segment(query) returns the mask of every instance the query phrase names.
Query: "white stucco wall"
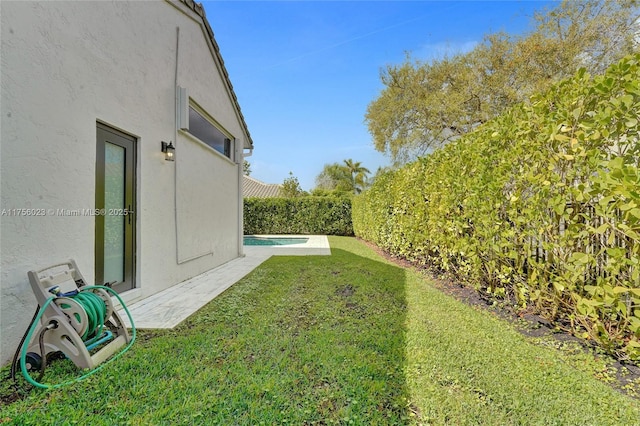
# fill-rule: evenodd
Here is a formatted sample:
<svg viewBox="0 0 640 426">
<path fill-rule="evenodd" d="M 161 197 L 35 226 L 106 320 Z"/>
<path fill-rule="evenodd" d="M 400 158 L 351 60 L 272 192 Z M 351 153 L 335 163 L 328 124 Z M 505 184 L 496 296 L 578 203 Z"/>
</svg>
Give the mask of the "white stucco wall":
<svg viewBox="0 0 640 426">
<path fill-rule="evenodd" d="M 45 216 L 30 217 L 5 215 L 0 218 L 0 321 L 1 363 L 9 361 L 36 306 L 27 278 L 26 272 L 74 257 L 86 279 L 94 280 L 94 216 L 66 217 L 52 213 L 60 209 L 95 208 L 96 122 L 101 122 L 137 137 L 137 289 L 124 294 L 127 301 L 148 296 L 235 258 L 240 250 L 238 166 L 175 127 L 176 27 L 180 27 L 178 85 L 188 88 L 189 95 L 243 145 L 248 137 L 235 110 L 198 16 L 182 5 L 161 1 L 153 2 L 0 2 L 1 28 L 1 102 L 0 197 L 2 209 L 43 209 Z M 160 150 L 160 141 L 172 141 L 176 147 L 176 162 L 167 162 Z"/>
</svg>

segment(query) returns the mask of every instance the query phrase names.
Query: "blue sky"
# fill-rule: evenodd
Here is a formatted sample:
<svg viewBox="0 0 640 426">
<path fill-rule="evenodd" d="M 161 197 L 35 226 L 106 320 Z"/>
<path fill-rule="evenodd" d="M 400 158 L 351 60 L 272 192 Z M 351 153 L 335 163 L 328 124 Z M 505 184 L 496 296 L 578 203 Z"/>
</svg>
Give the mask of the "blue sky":
<svg viewBox="0 0 640 426">
<path fill-rule="evenodd" d="M 267 183 L 282 183 L 291 171 L 305 190 L 314 189 L 316 177 L 327 163 L 341 162 L 349 158 L 360 162 L 373 173 L 378 167 L 388 165 L 390 160 L 374 149 L 364 119 L 367 105 L 377 97 L 383 88 L 379 73 L 387 64 L 400 64 L 408 51 L 414 58 L 426 61 L 450 53 L 471 50 L 486 34 L 502 31 L 517 35 L 530 30 L 533 13 L 555 3 L 546 1 L 203 1 L 204 6 L 255 145 L 254 153 L 249 159 L 253 177 Z"/>
</svg>

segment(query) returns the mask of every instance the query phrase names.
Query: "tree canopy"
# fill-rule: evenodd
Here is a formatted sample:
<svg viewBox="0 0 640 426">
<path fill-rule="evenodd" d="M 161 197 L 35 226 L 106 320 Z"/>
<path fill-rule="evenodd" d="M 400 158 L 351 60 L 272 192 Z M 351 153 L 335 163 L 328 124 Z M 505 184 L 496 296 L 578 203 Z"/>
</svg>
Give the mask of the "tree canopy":
<svg viewBox="0 0 640 426">
<path fill-rule="evenodd" d="M 349 160 L 344 160 L 344 166 L 348 170 L 351 183 L 355 193 L 360 193 L 366 187 L 367 183 L 367 175 L 371 173 L 368 169 L 361 165 L 361 162 L 355 162 L 351 159 L 347 159 Z"/>
<path fill-rule="evenodd" d="M 250 162 L 245 159 L 243 162 L 243 174 L 247 176 L 249 176 L 250 175 L 252 171 Z"/>
<path fill-rule="evenodd" d="M 250 176 L 251 174 L 251 163 L 246 160 L 245 159 L 242 163 L 242 174 L 243 172 L 245 176 Z"/>
<path fill-rule="evenodd" d="M 289 172 L 289 177 L 284 179 L 282 186 L 281 196 L 285 198 L 293 198 L 301 196 L 306 195 L 305 191 L 301 187 L 298 179 L 294 176 L 292 172 Z"/>
<path fill-rule="evenodd" d="M 366 167 L 362 166 L 361 162 L 356 162 L 351 159 L 347 159 L 340 163 L 325 164 L 323 170 L 316 178 L 316 187 L 314 191 L 315 194 L 337 193 L 349 193 L 356 194 L 361 192 L 367 185 L 367 177 L 370 172 Z"/>
<path fill-rule="evenodd" d="M 471 51 L 428 62 L 417 60 L 408 55 L 402 65 L 388 65 L 380 74 L 384 88 L 378 98 L 369 104 L 365 119 L 376 149 L 390 156 L 395 163 L 402 163 L 428 153 L 465 134 L 514 105 L 521 102 L 555 82 L 572 75 L 583 66 L 591 75 L 600 74 L 609 65 L 637 49 L 640 36 L 638 4 L 636 0 L 591 0 L 577 1 L 565 0 L 557 8 L 535 15 L 536 30 L 526 35 L 517 37 L 502 33 L 487 35 L 484 40 Z"/>
</svg>

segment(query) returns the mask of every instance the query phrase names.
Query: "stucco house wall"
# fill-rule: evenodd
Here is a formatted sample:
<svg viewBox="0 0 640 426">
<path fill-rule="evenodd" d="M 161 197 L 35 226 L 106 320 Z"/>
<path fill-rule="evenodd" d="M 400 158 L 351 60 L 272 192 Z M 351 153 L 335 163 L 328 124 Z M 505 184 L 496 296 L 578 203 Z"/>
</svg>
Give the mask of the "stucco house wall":
<svg viewBox="0 0 640 426">
<path fill-rule="evenodd" d="M 105 124 L 133 136 L 136 141 L 136 257 L 135 288 L 122 294 L 126 303 L 144 298 L 242 255 L 242 197 L 241 192 L 243 149 L 252 149 L 252 142 L 208 24 L 198 6 L 187 0 L 143 2 L 1 2 L 1 108 L 0 197 L 3 213 L 0 219 L 0 319 L 1 363 L 9 361 L 37 305 L 26 276 L 28 271 L 73 258 L 91 284 L 95 274 L 95 217 L 90 215 L 66 216 L 60 210 L 92 209 L 96 204 L 96 123 Z M 185 87 L 190 98 L 236 141 L 231 160 L 177 127 L 176 86 Z M 161 141 L 172 141 L 176 148 L 176 162 L 166 161 L 160 149 Z M 39 216 L 18 215 L 16 209 L 25 209 Z"/>
</svg>

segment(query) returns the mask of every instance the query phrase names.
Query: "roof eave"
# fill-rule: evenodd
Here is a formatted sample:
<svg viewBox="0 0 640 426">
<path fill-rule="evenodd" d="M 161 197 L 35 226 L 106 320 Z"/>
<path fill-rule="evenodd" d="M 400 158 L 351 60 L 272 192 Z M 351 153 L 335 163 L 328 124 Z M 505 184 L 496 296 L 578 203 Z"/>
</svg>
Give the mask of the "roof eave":
<svg viewBox="0 0 640 426">
<path fill-rule="evenodd" d="M 228 87 L 229 93 L 246 137 L 244 147 L 244 149 L 254 150 L 254 146 L 253 141 L 240 106 L 223 59 L 220 50 L 218 43 L 215 39 L 213 31 L 206 17 L 206 14 L 203 5 L 192 0 L 170 0 L 174 3 L 181 3 L 197 14 L 202 20 L 203 25 L 212 44 L 216 59 L 219 63 L 225 83 Z"/>
</svg>

